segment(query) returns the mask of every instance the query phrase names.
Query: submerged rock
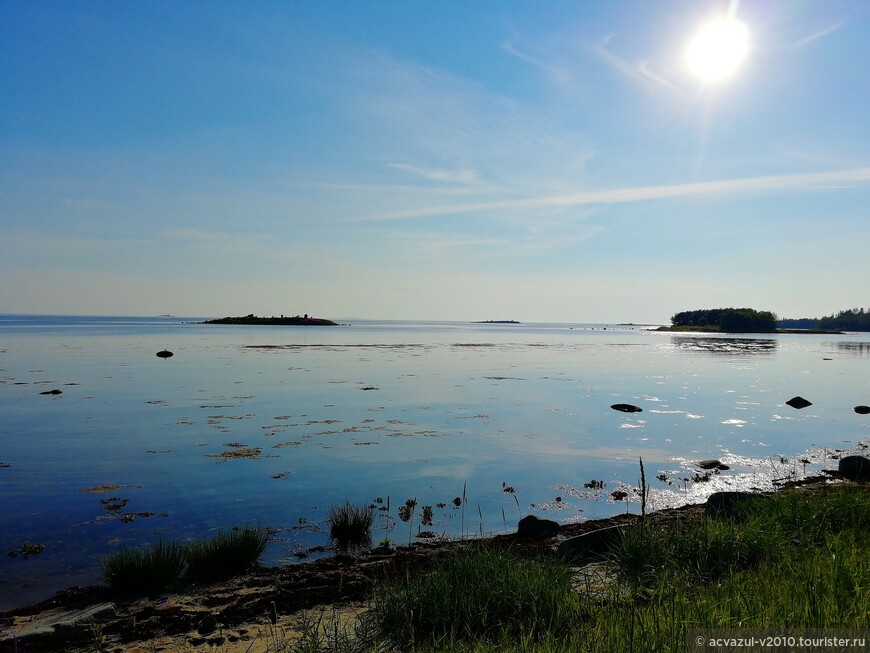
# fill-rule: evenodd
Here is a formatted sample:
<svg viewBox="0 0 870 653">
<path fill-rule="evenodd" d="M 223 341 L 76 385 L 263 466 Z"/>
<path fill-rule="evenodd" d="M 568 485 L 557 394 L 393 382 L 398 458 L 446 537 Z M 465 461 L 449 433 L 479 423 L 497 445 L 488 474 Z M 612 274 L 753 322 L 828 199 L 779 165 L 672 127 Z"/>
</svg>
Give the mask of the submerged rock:
<svg viewBox="0 0 870 653">
<path fill-rule="evenodd" d="M 623 412 L 631 413 L 638 412 L 642 412 L 642 409 L 639 407 L 634 405 L 622 403 L 618 403 L 611 406 L 612 409 Z"/>
<path fill-rule="evenodd" d="M 858 455 L 851 455 L 840 459 L 838 467 L 838 471 L 847 479 L 858 481 L 870 481 L 870 458 Z"/>
<path fill-rule="evenodd" d="M 518 536 L 535 540 L 548 539 L 559 533 L 560 525 L 553 520 L 541 519 L 533 515 L 529 515 L 518 521 Z"/>
<path fill-rule="evenodd" d="M 784 403 L 796 409 L 802 409 L 812 405 L 813 403 L 800 396 L 796 396 Z"/>
</svg>

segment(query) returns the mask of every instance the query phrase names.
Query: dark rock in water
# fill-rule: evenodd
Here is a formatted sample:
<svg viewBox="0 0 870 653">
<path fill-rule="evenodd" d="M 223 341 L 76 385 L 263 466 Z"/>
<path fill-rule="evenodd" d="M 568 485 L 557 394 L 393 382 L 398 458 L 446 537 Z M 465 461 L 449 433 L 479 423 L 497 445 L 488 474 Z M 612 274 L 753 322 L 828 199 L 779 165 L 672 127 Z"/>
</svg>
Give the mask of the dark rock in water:
<svg viewBox="0 0 870 653">
<path fill-rule="evenodd" d="M 854 411 L 859 414 L 870 414 L 870 406 L 863 405 L 859 405 L 859 406 L 854 407 Z"/>
<path fill-rule="evenodd" d="M 870 458 L 857 455 L 845 456 L 839 460 L 838 470 L 842 476 L 848 479 L 858 481 L 870 481 Z"/>
<path fill-rule="evenodd" d="M 519 520 L 517 533 L 520 537 L 538 540 L 551 538 L 559 533 L 560 525 L 553 520 L 541 519 L 533 515 L 529 515 Z"/>
<path fill-rule="evenodd" d="M 171 352 L 167 350 L 162 350 L 155 355 L 158 357 L 160 357 L 165 359 L 174 356 L 173 352 Z"/>
<path fill-rule="evenodd" d="M 788 405 L 796 409 L 802 409 L 812 405 L 813 403 L 800 396 L 797 396 L 785 402 Z"/>
<path fill-rule="evenodd" d="M 58 395 L 62 394 L 62 391 L 58 389 L 54 389 L 52 390 L 40 392 L 41 395 Z"/>
<path fill-rule="evenodd" d="M 619 403 L 611 406 L 611 408 L 618 411 L 630 413 L 637 412 L 642 412 L 642 408 L 629 404 Z"/>
<path fill-rule="evenodd" d="M 601 557 L 620 541 L 626 525 L 616 525 L 588 532 L 565 540 L 559 544 L 557 551 L 561 557 L 571 559 L 585 559 Z"/>
<path fill-rule="evenodd" d="M 742 503 L 759 498 L 761 495 L 757 493 L 742 491 L 721 491 L 713 493 L 709 496 L 706 503 L 705 510 L 708 515 L 729 515 L 733 513 L 736 506 Z"/>
<path fill-rule="evenodd" d="M 697 461 L 696 465 L 702 469 L 708 470 L 712 470 L 714 469 L 723 471 L 730 469 L 728 466 L 715 459 L 706 459 L 706 460 Z"/>
</svg>

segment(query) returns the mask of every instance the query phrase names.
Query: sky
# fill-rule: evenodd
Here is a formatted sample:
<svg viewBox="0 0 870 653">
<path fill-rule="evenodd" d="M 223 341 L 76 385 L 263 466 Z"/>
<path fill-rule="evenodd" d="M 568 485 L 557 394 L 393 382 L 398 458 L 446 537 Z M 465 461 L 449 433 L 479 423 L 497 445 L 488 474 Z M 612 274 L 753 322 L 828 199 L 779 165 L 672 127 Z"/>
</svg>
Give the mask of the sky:
<svg viewBox="0 0 870 653">
<path fill-rule="evenodd" d="M 731 2 L 696 0 L 365 2 L 335 0 L 166 2 L 0 0 L 0 313 L 203 316 L 303 314 L 340 318 L 666 323 L 678 311 L 731 306 L 773 311 L 781 317 L 821 316 L 867 303 L 870 268 L 870 4 L 864 0 L 783 0 Z M 699 75 L 686 47 L 701 27 L 724 16 L 744 26 L 743 59 L 724 80 Z"/>
</svg>

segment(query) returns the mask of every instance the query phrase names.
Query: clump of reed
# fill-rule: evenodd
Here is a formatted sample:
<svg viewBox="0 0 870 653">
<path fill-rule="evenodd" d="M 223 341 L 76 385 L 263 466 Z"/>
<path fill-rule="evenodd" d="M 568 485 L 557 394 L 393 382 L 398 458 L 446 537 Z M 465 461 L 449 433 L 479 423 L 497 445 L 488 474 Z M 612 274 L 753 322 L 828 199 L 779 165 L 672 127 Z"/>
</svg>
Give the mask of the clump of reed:
<svg viewBox="0 0 870 653">
<path fill-rule="evenodd" d="M 329 507 L 327 515 L 330 539 L 338 552 L 352 554 L 370 548 L 372 544 L 371 529 L 374 521 L 375 511 L 371 506 L 346 503 Z"/>
<path fill-rule="evenodd" d="M 166 543 L 159 541 L 151 547 L 140 549 L 126 548 L 106 556 L 101 562 L 101 578 L 115 590 L 126 593 L 149 592 L 163 589 L 178 580 L 185 563 L 185 547 L 177 543 Z"/>
<path fill-rule="evenodd" d="M 179 581 L 183 573 L 190 579 L 206 581 L 224 578 L 245 572 L 256 564 L 268 543 L 268 536 L 264 529 L 256 526 L 222 532 L 209 540 L 192 542 L 186 545 L 159 541 L 152 547 L 139 549 L 125 548 L 103 558 L 101 562 L 101 578 L 116 591 L 124 593 L 146 593 L 167 588 Z"/>
<path fill-rule="evenodd" d="M 208 540 L 202 541 L 195 541 L 188 545 L 186 553 L 187 575 L 194 580 L 215 580 L 241 574 L 253 567 L 257 562 L 268 544 L 268 536 L 262 527 L 246 527 L 221 532 Z"/>
</svg>

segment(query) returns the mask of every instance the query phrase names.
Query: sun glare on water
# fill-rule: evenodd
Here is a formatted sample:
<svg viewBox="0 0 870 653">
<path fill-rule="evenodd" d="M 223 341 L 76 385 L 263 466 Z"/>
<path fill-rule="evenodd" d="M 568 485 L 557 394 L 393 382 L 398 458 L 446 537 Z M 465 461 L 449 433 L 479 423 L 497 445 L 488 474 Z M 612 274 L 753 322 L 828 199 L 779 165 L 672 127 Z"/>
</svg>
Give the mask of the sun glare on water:
<svg viewBox="0 0 870 653">
<path fill-rule="evenodd" d="M 720 18 L 704 25 L 689 42 L 685 53 L 688 66 L 691 72 L 705 83 L 714 83 L 730 78 L 739 68 L 749 51 L 749 31 L 745 24 L 733 18 Z"/>
</svg>

